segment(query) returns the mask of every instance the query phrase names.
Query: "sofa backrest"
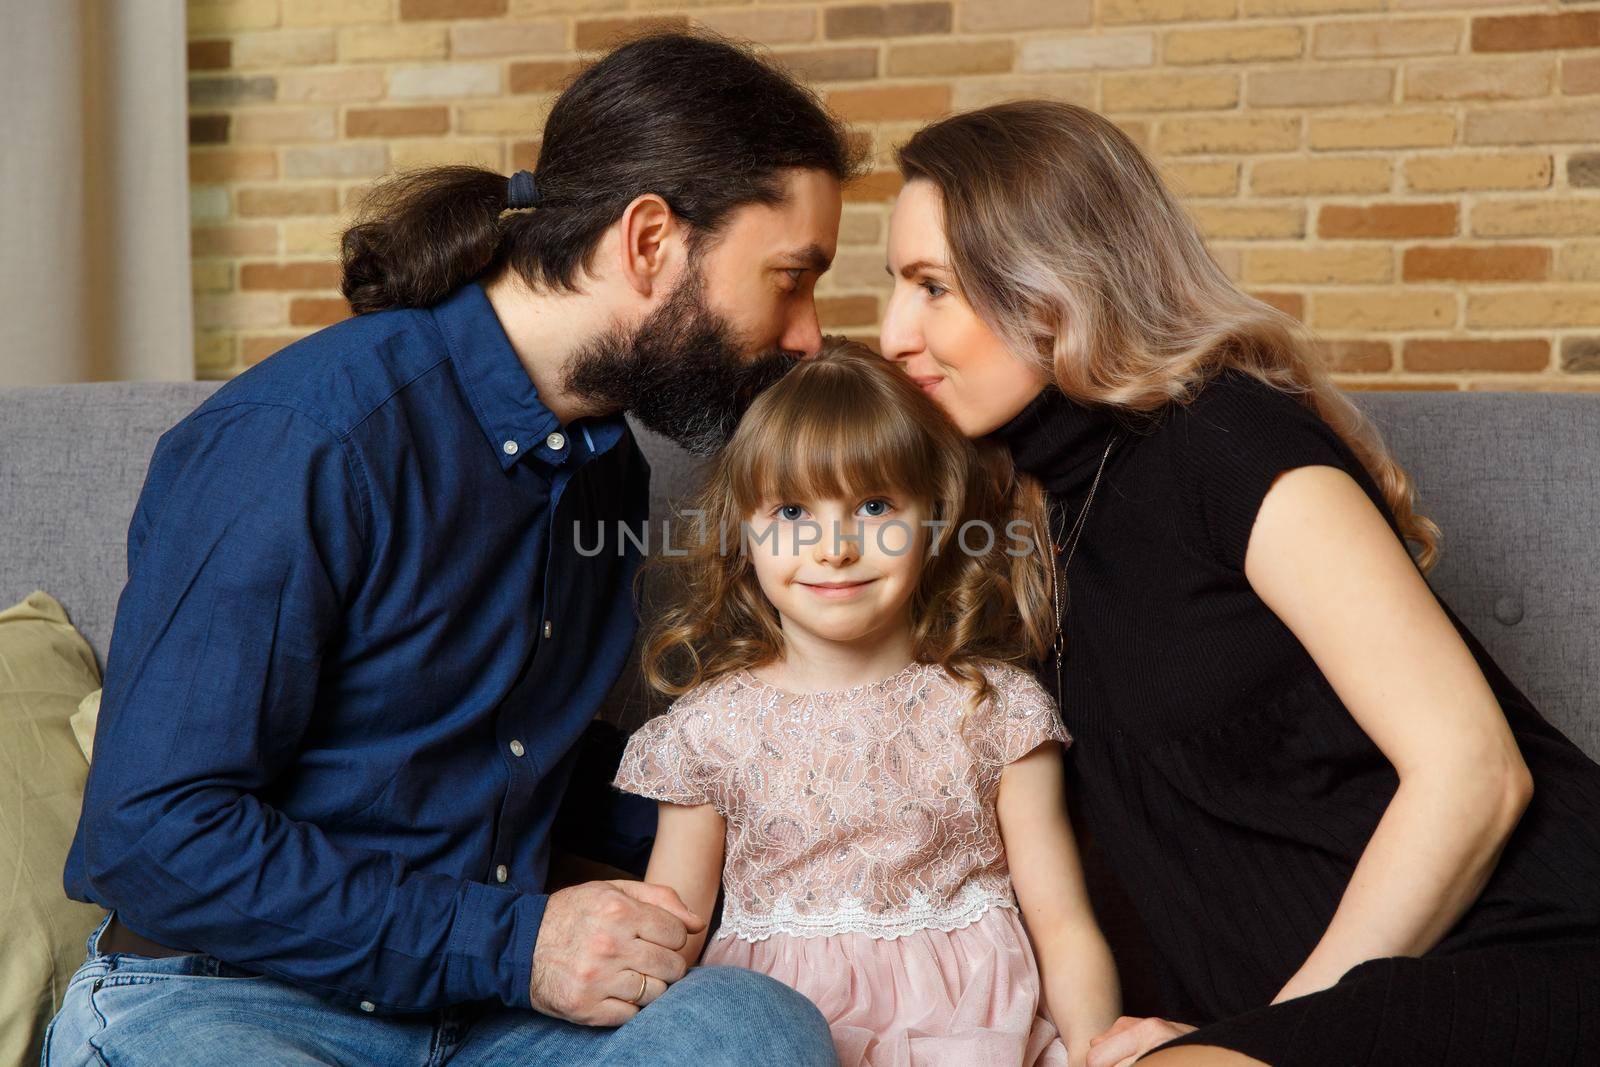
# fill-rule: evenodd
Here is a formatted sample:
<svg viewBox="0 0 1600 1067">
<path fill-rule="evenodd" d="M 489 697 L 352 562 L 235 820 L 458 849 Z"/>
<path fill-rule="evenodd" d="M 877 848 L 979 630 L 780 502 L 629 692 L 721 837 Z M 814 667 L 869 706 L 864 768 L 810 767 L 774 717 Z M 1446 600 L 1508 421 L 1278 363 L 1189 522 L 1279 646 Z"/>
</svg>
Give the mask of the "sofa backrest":
<svg viewBox="0 0 1600 1067">
<path fill-rule="evenodd" d="M 1593 548 L 1600 511 L 1600 396 L 1556 393 L 1380 392 L 1355 395 L 1418 485 L 1419 508 L 1444 528 L 1443 554 L 1429 581 L 1535 704 L 1592 756 L 1600 756 L 1600 556 Z M 156 439 L 217 388 L 214 383 L 154 384 L 118 383 L 0 391 L 0 607 L 41 587 L 61 601 L 104 661 L 118 597 L 126 577 L 126 530 Z M 652 522 L 656 530 L 692 486 L 705 464 L 637 424 L 634 429 L 652 467 Z M 659 700 L 648 698 L 636 667 L 620 679 L 608 702 L 606 717 L 630 728 L 659 708 Z"/>
</svg>

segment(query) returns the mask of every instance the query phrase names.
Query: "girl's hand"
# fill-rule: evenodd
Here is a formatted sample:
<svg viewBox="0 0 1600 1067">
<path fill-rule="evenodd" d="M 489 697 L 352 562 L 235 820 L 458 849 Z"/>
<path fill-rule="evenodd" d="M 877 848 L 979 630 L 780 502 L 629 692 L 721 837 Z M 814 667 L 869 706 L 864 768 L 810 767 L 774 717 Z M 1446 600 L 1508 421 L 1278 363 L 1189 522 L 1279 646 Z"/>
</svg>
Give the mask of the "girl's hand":
<svg viewBox="0 0 1600 1067">
<path fill-rule="evenodd" d="M 1155 1017 L 1141 1018 L 1122 1016 L 1106 1032 L 1090 1039 L 1090 1048 L 1086 1067 L 1130 1067 L 1139 1056 L 1177 1037 L 1194 1031 L 1196 1027 Z"/>
</svg>

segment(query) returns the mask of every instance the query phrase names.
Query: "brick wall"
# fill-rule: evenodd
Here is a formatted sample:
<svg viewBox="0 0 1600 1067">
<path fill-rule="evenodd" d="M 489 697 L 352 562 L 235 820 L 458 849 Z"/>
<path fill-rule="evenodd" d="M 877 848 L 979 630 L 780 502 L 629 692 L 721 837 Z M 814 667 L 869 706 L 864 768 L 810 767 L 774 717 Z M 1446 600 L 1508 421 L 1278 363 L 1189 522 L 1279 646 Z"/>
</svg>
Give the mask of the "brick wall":
<svg viewBox="0 0 1600 1067">
<path fill-rule="evenodd" d="M 201 377 L 226 377 L 348 312 L 337 292 L 336 236 L 369 181 L 391 169 L 465 160 L 509 171 L 534 164 L 537 134 L 554 91 L 584 58 L 639 27 L 703 25 L 767 44 L 873 143 L 879 170 L 847 194 L 838 261 L 818 290 L 825 328 L 870 337 L 886 283 L 882 268 L 894 145 L 931 118 L 1015 96 L 1051 96 L 1102 110 L 1151 152 L 1186 201 L 1221 263 L 1247 290 L 1305 320 L 1323 337 L 1344 385 L 1377 388 L 1600 389 L 1600 3 L 1571 0 L 912 0 L 883 4 L 756 0 L 188 0 L 197 366 Z"/>
</svg>

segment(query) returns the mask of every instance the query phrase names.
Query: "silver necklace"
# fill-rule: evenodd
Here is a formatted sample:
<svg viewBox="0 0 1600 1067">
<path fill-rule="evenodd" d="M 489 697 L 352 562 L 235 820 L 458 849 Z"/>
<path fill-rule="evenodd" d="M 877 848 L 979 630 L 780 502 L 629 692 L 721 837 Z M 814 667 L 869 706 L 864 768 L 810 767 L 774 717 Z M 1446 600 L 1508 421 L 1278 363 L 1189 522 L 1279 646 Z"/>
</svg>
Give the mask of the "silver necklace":
<svg viewBox="0 0 1600 1067">
<path fill-rule="evenodd" d="M 1056 566 L 1056 543 L 1052 540 L 1049 556 L 1051 571 L 1051 588 L 1055 619 L 1055 631 L 1053 639 L 1057 682 L 1056 693 L 1058 700 L 1062 699 L 1061 678 L 1064 644 L 1064 616 L 1062 602 L 1062 590 Z M 1087 497 L 1065 539 L 1065 556 L 1061 565 L 1061 573 L 1067 569 L 1083 529 L 1088 512 L 1101 478 L 1109 454 L 1118 437 L 1118 433 L 1114 430 L 1108 440 Z"/>
</svg>

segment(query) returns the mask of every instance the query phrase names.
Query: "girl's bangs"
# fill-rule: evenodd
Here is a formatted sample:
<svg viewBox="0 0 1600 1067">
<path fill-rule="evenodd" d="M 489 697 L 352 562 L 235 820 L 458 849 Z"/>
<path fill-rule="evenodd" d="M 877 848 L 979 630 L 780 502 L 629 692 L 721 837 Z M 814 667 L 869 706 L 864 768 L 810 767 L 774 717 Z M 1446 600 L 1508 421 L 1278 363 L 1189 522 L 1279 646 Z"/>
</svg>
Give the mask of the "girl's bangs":
<svg viewBox="0 0 1600 1067">
<path fill-rule="evenodd" d="M 854 500 L 875 493 L 908 493 L 923 501 L 936 499 L 937 464 L 934 444 L 913 415 L 874 389 L 841 390 L 791 391 L 760 419 L 740 448 L 730 471 L 730 488 L 742 515 L 750 515 L 765 503 L 801 503 L 835 499 Z"/>
</svg>

